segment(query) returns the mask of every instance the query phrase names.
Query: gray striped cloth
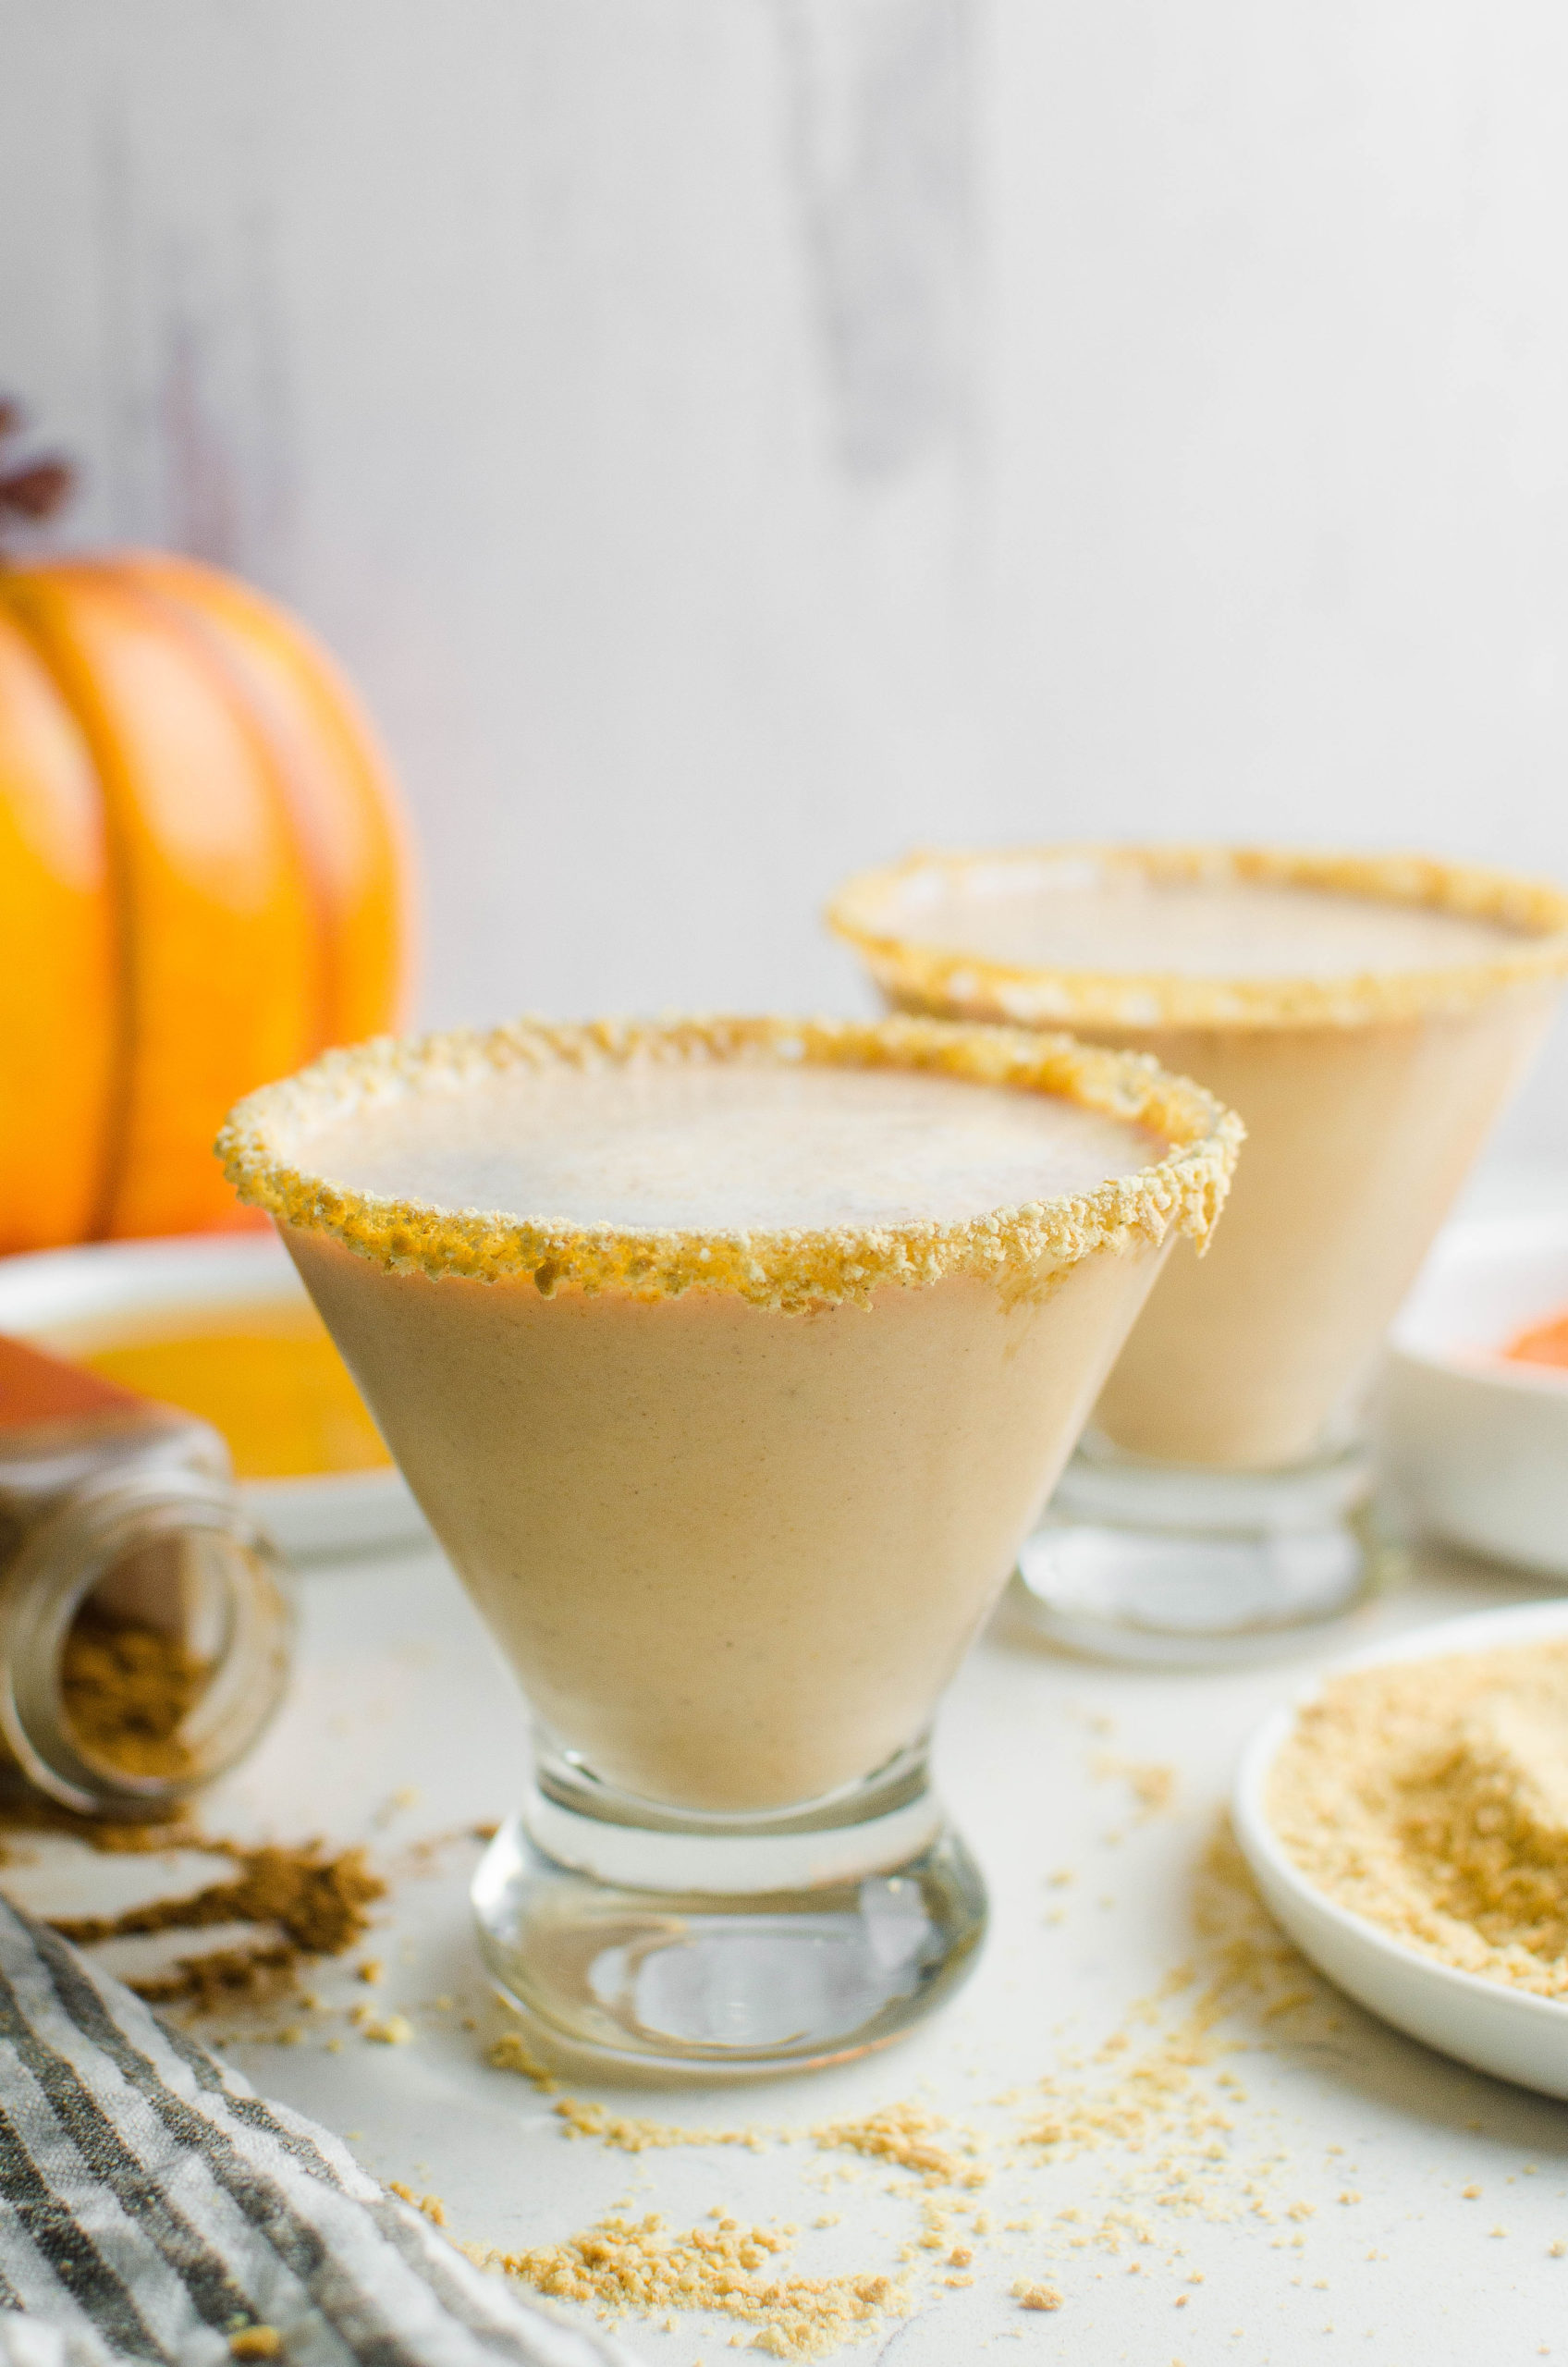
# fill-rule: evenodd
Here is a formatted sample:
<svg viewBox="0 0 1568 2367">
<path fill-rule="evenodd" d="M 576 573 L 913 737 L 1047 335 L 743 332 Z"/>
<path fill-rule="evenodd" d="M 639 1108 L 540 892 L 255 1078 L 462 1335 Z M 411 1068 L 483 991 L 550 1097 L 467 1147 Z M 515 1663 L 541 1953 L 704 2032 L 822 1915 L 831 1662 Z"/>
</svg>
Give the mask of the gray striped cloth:
<svg viewBox="0 0 1568 2367">
<path fill-rule="evenodd" d="M 248 2083 L 52 1932 L 0 1903 L 0 2367 L 119 2367 L 119 2361 L 173 2362 L 175 2367 L 231 2367 L 230 2335 L 249 2324 L 277 2330 L 281 2367 L 633 2367 L 619 2345 L 549 2318 L 470 2263 L 417 2213 L 383 2191 L 327 2131 L 253 2093 Z"/>
</svg>

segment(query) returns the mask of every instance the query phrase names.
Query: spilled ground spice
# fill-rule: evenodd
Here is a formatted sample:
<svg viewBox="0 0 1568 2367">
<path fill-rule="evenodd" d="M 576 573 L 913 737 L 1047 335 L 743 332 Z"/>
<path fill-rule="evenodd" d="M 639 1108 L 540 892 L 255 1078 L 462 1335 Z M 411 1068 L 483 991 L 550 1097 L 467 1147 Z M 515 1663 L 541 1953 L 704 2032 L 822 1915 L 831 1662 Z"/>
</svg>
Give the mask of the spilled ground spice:
<svg viewBox="0 0 1568 2367">
<path fill-rule="evenodd" d="M 151 2003 L 191 2002 L 201 2008 L 284 1984 L 306 1958 L 339 1956 L 368 1929 L 367 1907 L 385 1894 L 385 1883 L 369 1870 L 361 1848 L 328 1854 L 317 1841 L 295 1848 L 272 1846 L 252 1849 L 203 1838 L 198 1846 L 235 1858 L 240 1870 L 235 1879 L 181 1896 L 155 1900 L 111 1917 L 55 1918 L 53 1928 L 78 1945 L 168 1931 L 191 1931 L 237 1922 L 279 1928 L 282 1940 L 180 1958 L 169 1974 L 129 1984 Z"/>
<path fill-rule="evenodd" d="M 227 1858 L 239 1869 L 233 1878 L 190 1893 L 154 1899 L 116 1915 L 52 1918 L 52 1928 L 80 1945 L 160 1932 L 193 1932 L 238 1922 L 263 1927 L 270 1935 L 240 1945 L 178 1958 L 166 1973 L 127 1983 L 151 2003 L 190 2003 L 199 2009 L 282 1994 L 312 1958 L 337 1956 L 354 1945 L 369 1927 L 368 1907 L 386 1894 L 386 1883 L 371 1870 L 362 1847 L 330 1851 L 320 1841 L 254 1847 L 202 1833 L 188 1816 L 146 1824 L 83 1818 L 35 1795 L 23 1794 L 0 1801 L 0 1866 L 7 1859 L 4 1835 L 34 1833 L 66 1835 L 104 1855 L 157 1854 L 177 1846 Z"/>
<path fill-rule="evenodd" d="M 86 1754 L 135 1776 L 178 1776 L 189 1771 L 192 1758 L 179 1733 L 211 1679 L 212 1663 L 193 1654 L 182 1638 L 146 1623 L 112 1617 L 89 1605 L 79 1613 L 66 1638 L 61 1662 L 61 1696 L 66 1721 Z"/>
</svg>

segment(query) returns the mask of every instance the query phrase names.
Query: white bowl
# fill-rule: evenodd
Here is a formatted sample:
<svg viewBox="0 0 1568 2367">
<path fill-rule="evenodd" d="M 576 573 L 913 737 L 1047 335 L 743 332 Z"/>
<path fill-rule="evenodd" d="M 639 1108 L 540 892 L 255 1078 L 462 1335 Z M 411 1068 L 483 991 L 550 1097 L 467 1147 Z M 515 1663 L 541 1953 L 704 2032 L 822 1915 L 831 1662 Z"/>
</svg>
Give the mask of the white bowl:
<svg viewBox="0 0 1568 2367">
<path fill-rule="evenodd" d="M 1554 1578 L 1568 1579 L 1568 1372 L 1506 1360 L 1499 1351 L 1512 1335 L 1568 1307 L 1568 1212 L 1481 1219 L 1456 1223 L 1441 1234 L 1390 1335 L 1379 1420 L 1387 1473 L 1420 1526 L 1469 1548 Z"/>
<path fill-rule="evenodd" d="M 266 1306 L 304 1299 L 303 1286 L 276 1235 L 250 1233 L 103 1244 L 0 1258 L 0 1331 L 67 1355 L 94 1319 L 141 1312 Z M 363 1472 L 245 1481 L 239 1493 L 257 1519 L 281 1547 L 298 1559 L 405 1545 L 429 1538 L 428 1527 L 399 1472 L 389 1466 Z"/>
<path fill-rule="evenodd" d="M 1233 1789 L 1232 1814 L 1237 1838 L 1268 1907 L 1292 1940 L 1333 1982 L 1383 2020 L 1469 2066 L 1557 2098 L 1568 2098 L 1568 2002 L 1541 1997 L 1457 1968 L 1406 1944 L 1329 1898 L 1311 1882 L 1287 1853 L 1264 1813 L 1268 1784 L 1277 1755 L 1292 1733 L 1299 1711 L 1329 1678 L 1345 1669 L 1514 1646 L 1568 1636 L 1568 1604 L 1553 1601 L 1464 1617 L 1420 1630 L 1339 1663 L 1259 1728 L 1243 1753 Z"/>
</svg>

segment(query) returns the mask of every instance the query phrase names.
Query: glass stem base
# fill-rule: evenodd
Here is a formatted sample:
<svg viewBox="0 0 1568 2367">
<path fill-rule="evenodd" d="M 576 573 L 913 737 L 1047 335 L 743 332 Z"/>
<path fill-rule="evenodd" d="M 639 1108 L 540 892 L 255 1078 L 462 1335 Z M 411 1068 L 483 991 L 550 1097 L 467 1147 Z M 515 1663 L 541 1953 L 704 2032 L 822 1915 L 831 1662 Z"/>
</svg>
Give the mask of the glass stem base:
<svg viewBox="0 0 1568 2367">
<path fill-rule="evenodd" d="M 1129 1455 L 1091 1436 L 1070 1462 L 1041 1525 L 1021 1550 L 1019 1570 L 1034 1622 L 1064 1647 L 1093 1657 L 1158 1665 L 1219 1665 L 1270 1657 L 1301 1648 L 1323 1625 L 1391 1581 L 1403 1563 L 1401 1544 L 1375 1500 L 1370 1453 L 1360 1444 L 1342 1446 L 1295 1466 L 1263 1472 L 1215 1470 L 1160 1464 Z"/>
<path fill-rule="evenodd" d="M 549 2031 L 611 2064 L 725 2075 L 824 2067 L 891 2042 L 946 2001 L 972 1970 L 986 1924 L 986 1892 L 976 1867 L 928 1787 L 922 1751 L 830 1801 L 772 1815 L 683 1815 L 619 1795 L 546 1754 L 534 1793 L 493 1840 L 473 1881 L 472 1898 L 484 1961 L 501 1993 Z"/>
</svg>

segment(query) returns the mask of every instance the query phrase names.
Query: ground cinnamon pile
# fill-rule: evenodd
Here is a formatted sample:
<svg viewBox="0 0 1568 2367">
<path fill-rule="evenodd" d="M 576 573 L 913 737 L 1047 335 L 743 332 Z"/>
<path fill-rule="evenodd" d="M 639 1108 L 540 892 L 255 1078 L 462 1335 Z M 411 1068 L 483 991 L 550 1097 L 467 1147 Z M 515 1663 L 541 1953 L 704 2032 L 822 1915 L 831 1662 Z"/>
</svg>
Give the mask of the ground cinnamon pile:
<svg viewBox="0 0 1568 2367">
<path fill-rule="evenodd" d="M 362 1847 L 329 1851 L 320 1841 L 254 1847 L 202 1833 L 184 1816 L 152 1823 L 83 1818 L 36 1794 L 23 1793 L 0 1802 L 0 1834 L 39 1833 L 66 1835 L 104 1855 L 152 1855 L 179 1846 L 229 1858 L 238 1869 L 234 1877 L 190 1893 L 153 1900 L 115 1915 L 53 1919 L 52 1928 L 80 1945 L 165 1932 L 191 1932 L 240 1922 L 260 1927 L 269 1935 L 240 1945 L 178 1958 L 167 1973 L 127 1983 L 152 2003 L 189 2002 L 201 2009 L 270 1995 L 288 1988 L 310 1959 L 341 1956 L 368 1930 L 368 1907 L 386 1894 L 386 1883 L 371 1870 Z M 0 1866 L 8 1854 L 0 1843 Z"/>
<path fill-rule="evenodd" d="M 143 1622 L 114 1618 L 89 1605 L 79 1613 L 67 1637 L 61 1661 L 61 1695 L 66 1720 L 83 1751 L 130 1774 L 176 1777 L 189 1771 L 192 1758 L 179 1733 L 211 1679 L 212 1663 L 194 1655 L 181 1637 Z"/>
<path fill-rule="evenodd" d="M 241 1870 L 236 1878 L 190 1895 L 153 1901 L 112 1917 L 57 1918 L 52 1927 L 79 1945 L 166 1931 L 191 1931 L 237 1922 L 278 1928 L 282 1939 L 180 1958 L 168 1974 L 129 1984 L 152 2003 L 190 2002 L 203 2007 L 281 1984 L 305 1958 L 341 1955 L 368 1929 L 367 1907 L 385 1894 L 385 1883 L 370 1870 L 360 1847 L 329 1855 L 317 1841 L 291 1848 L 274 1846 L 250 1850 L 205 1839 L 199 1846 L 234 1858 Z"/>
</svg>

